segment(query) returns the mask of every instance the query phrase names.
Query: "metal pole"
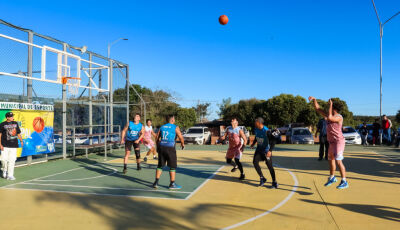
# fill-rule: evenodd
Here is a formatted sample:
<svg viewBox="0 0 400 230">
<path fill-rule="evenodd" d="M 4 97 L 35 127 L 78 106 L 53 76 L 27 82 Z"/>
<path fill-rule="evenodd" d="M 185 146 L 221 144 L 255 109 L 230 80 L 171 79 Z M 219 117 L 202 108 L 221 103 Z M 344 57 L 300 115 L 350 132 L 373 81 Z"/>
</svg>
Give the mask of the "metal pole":
<svg viewBox="0 0 400 230">
<path fill-rule="evenodd" d="M 62 101 L 63 105 L 62 110 L 62 141 L 63 151 L 62 149 L 63 155 L 63 159 L 66 159 L 67 157 L 67 137 L 66 139 L 67 133 L 66 127 L 67 125 L 67 119 L 66 112 L 67 108 L 66 99 L 67 98 L 66 91 L 66 86 L 64 83 L 62 86 Z M 65 42 L 63 45 L 63 51 L 66 52 L 67 50 L 67 45 Z M 64 62 L 66 61 L 65 59 Z M 67 63 L 62 63 L 65 64 Z"/>
<path fill-rule="evenodd" d="M 113 128 L 113 61 L 110 59 L 109 58 L 110 63 L 110 67 L 109 86 L 110 91 L 109 94 L 109 103 L 110 111 L 109 109 L 110 115 L 110 121 L 109 119 L 110 128 L 109 133 L 113 133 L 114 132 Z M 111 153 L 112 151 L 112 147 L 110 151 Z"/>
<path fill-rule="evenodd" d="M 92 88 L 92 84 L 90 80 L 89 78 L 89 81 L 89 116 L 89 134 L 92 135 L 93 133 L 93 118 L 92 120 L 93 114 L 92 95 L 92 91 L 91 86 Z M 92 54 L 89 54 L 89 75 L 91 79 L 92 77 Z M 93 143 L 93 138 L 89 138 L 89 144 L 92 145 Z"/>
<path fill-rule="evenodd" d="M 130 102 L 130 89 L 129 91 L 130 87 L 129 74 L 129 66 L 126 66 L 126 80 L 127 96 L 127 102 L 126 119 L 128 124 L 129 122 L 129 118 L 130 110 L 129 106 Z"/>
<path fill-rule="evenodd" d="M 382 99 L 383 95 L 382 90 L 382 74 L 383 76 L 382 67 L 382 47 L 383 31 L 383 27 L 380 23 L 380 124 L 382 124 Z M 380 134 L 380 141 L 379 139 L 380 145 L 382 142 L 382 131 Z"/>
<path fill-rule="evenodd" d="M 32 74 L 33 62 L 33 49 L 32 45 L 28 45 L 28 60 L 27 67 L 28 77 L 32 77 L 33 73 Z M 32 79 L 27 79 L 27 91 L 28 103 L 32 103 Z M 29 43 L 33 43 L 33 33 L 34 32 L 30 31 L 28 33 L 28 41 Z M 27 159 L 27 163 L 29 166 L 32 162 L 32 156 L 28 156 Z"/>
</svg>

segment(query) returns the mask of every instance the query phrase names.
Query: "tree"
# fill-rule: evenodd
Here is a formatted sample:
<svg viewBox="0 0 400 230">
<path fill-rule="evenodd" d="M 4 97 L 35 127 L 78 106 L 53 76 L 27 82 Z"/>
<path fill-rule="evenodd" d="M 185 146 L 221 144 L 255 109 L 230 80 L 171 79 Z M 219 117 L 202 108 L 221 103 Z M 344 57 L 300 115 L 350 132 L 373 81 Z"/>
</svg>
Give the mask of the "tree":
<svg viewBox="0 0 400 230">
<path fill-rule="evenodd" d="M 220 104 L 218 104 L 219 110 L 218 115 L 223 118 L 223 116 L 225 113 L 227 109 L 231 104 L 231 100 L 232 101 L 230 97 L 229 98 L 223 99 L 222 98 L 222 103 Z"/>
<path fill-rule="evenodd" d="M 197 106 L 192 108 L 196 111 L 197 116 L 199 119 L 199 121 L 202 121 L 208 114 L 208 109 L 211 104 L 209 103 L 200 103 L 196 105 Z"/>
<path fill-rule="evenodd" d="M 177 109 L 176 118 L 176 124 L 180 127 L 185 129 L 190 127 L 194 125 L 196 122 L 197 117 L 196 116 L 196 111 L 192 108 L 179 108 Z"/>
<path fill-rule="evenodd" d="M 395 120 L 398 122 L 396 123 L 400 123 L 400 110 L 397 111 L 399 112 L 397 112 Z"/>
</svg>

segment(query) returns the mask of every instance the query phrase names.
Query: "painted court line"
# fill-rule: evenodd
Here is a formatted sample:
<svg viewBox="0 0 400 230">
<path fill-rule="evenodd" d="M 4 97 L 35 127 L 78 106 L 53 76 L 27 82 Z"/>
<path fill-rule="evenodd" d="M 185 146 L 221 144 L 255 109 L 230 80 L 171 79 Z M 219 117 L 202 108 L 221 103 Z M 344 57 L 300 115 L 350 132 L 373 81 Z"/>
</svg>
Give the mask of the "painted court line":
<svg viewBox="0 0 400 230">
<path fill-rule="evenodd" d="M 36 179 L 32 181 L 50 182 L 61 182 L 76 181 L 80 181 L 92 179 L 96 179 L 104 177 L 109 176 L 118 172 L 118 170 L 113 168 L 108 167 L 104 167 L 112 170 L 114 171 L 108 174 L 104 174 L 97 176 L 84 178 L 74 179 L 57 180 L 46 180 Z M 26 183 L 24 182 L 23 182 L 21 183 Z M 84 166 L 83 168 L 85 168 Z M 27 182 L 29 182 L 28 180 Z"/>
<path fill-rule="evenodd" d="M 126 188 L 110 187 L 89 186 L 79 185 L 72 185 L 54 184 L 46 184 L 32 183 L 26 182 L 28 183 L 22 183 L 19 185 L 34 185 L 47 186 L 62 187 L 81 188 L 85 188 L 102 189 L 117 190 L 136 191 L 155 192 L 172 193 L 176 193 L 189 194 L 192 192 L 173 191 L 169 190 L 143 189 Z"/>
<path fill-rule="evenodd" d="M 24 181 L 11 184 L 0 187 L 1 188 L 6 188 L 10 186 L 15 185 L 26 182 L 35 181 L 33 180 L 38 180 L 46 178 L 53 176 L 59 175 L 65 173 L 81 169 L 85 168 L 81 166 L 80 166 L 79 167 L 64 171 L 58 173 L 52 174 L 45 176 L 32 179 Z M 103 164 L 114 160 L 116 159 L 114 159 L 103 162 L 98 162 L 95 164 L 90 165 L 93 166 L 94 166 L 98 164 Z"/>
<path fill-rule="evenodd" d="M 156 199 L 175 200 L 184 200 L 180 198 L 174 198 L 156 197 L 142 196 L 132 195 L 128 195 L 112 194 L 102 193 L 80 192 L 64 191 L 60 191 L 41 189 L 36 189 L 20 188 L 16 188 L 2 187 L 3 189 L 12 190 L 23 190 L 32 191 L 45 192 L 64 193 L 70 194 L 87 195 L 105 196 L 122 197 L 139 198 L 152 199 Z"/>
<path fill-rule="evenodd" d="M 211 179 L 225 166 L 221 166 L 212 174 L 199 186 L 187 197 L 184 199 L 187 200 L 189 199 L 198 191 Z"/>
<path fill-rule="evenodd" d="M 233 229 L 234 228 L 244 225 L 262 217 L 265 216 L 281 207 L 282 206 L 291 199 L 297 189 L 298 185 L 298 181 L 296 176 L 295 176 L 293 172 L 286 168 L 280 167 L 281 168 L 287 171 L 292 177 L 294 181 L 294 183 L 293 188 L 288 196 L 273 208 L 268 210 L 265 212 L 254 217 L 236 224 L 223 228 L 223 230 Z"/>
</svg>

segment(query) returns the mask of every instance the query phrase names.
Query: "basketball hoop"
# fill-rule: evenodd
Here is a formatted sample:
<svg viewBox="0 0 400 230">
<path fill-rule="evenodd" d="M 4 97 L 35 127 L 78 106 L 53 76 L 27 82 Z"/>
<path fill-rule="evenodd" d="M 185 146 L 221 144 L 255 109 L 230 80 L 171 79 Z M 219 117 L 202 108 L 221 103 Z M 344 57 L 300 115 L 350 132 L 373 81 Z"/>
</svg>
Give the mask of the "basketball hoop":
<svg viewBox="0 0 400 230">
<path fill-rule="evenodd" d="M 62 77 L 62 84 L 67 85 L 68 89 L 68 92 L 73 96 L 77 96 L 79 89 L 81 78 L 73 77 Z"/>
</svg>

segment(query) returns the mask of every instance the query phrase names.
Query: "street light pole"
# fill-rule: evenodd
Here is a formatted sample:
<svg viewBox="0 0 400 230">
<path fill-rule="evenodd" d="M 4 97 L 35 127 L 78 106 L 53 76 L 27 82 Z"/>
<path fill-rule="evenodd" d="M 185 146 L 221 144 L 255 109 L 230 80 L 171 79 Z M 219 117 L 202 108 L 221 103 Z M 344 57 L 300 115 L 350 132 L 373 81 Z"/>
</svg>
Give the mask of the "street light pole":
<svg viewBox="0 0 400 230">
<path fill-rule="evenodd" d="M 379 25 L 380 37 L 380 121 L 382 125 L 382 99 L 383 95 L 382 90 L 382 80 L 383 76 L 382 65 L 382 49 L 383 31 L 384 25 L 388 22 L 395 17 L 400 14 L 400 11 L 395 14 L 383 23 L 381 22 L 377 9 L 375 5 L 374 0 L 371 0 L 376 14 Z M 382 143 L 382 132 L 380 135 L 380 140 Z"/>
<path fill-rule="evenodd" d="M 126 38 L 120 38 L 108 44 L 108 48 L 107 52 L 108 50 L 107 55 L 108 53 L 107 57 L 110 58 L 111 46 L 118 42 L 122 40 L 126 40 L 125 41 L 129 39 Z"/>
</svg>

